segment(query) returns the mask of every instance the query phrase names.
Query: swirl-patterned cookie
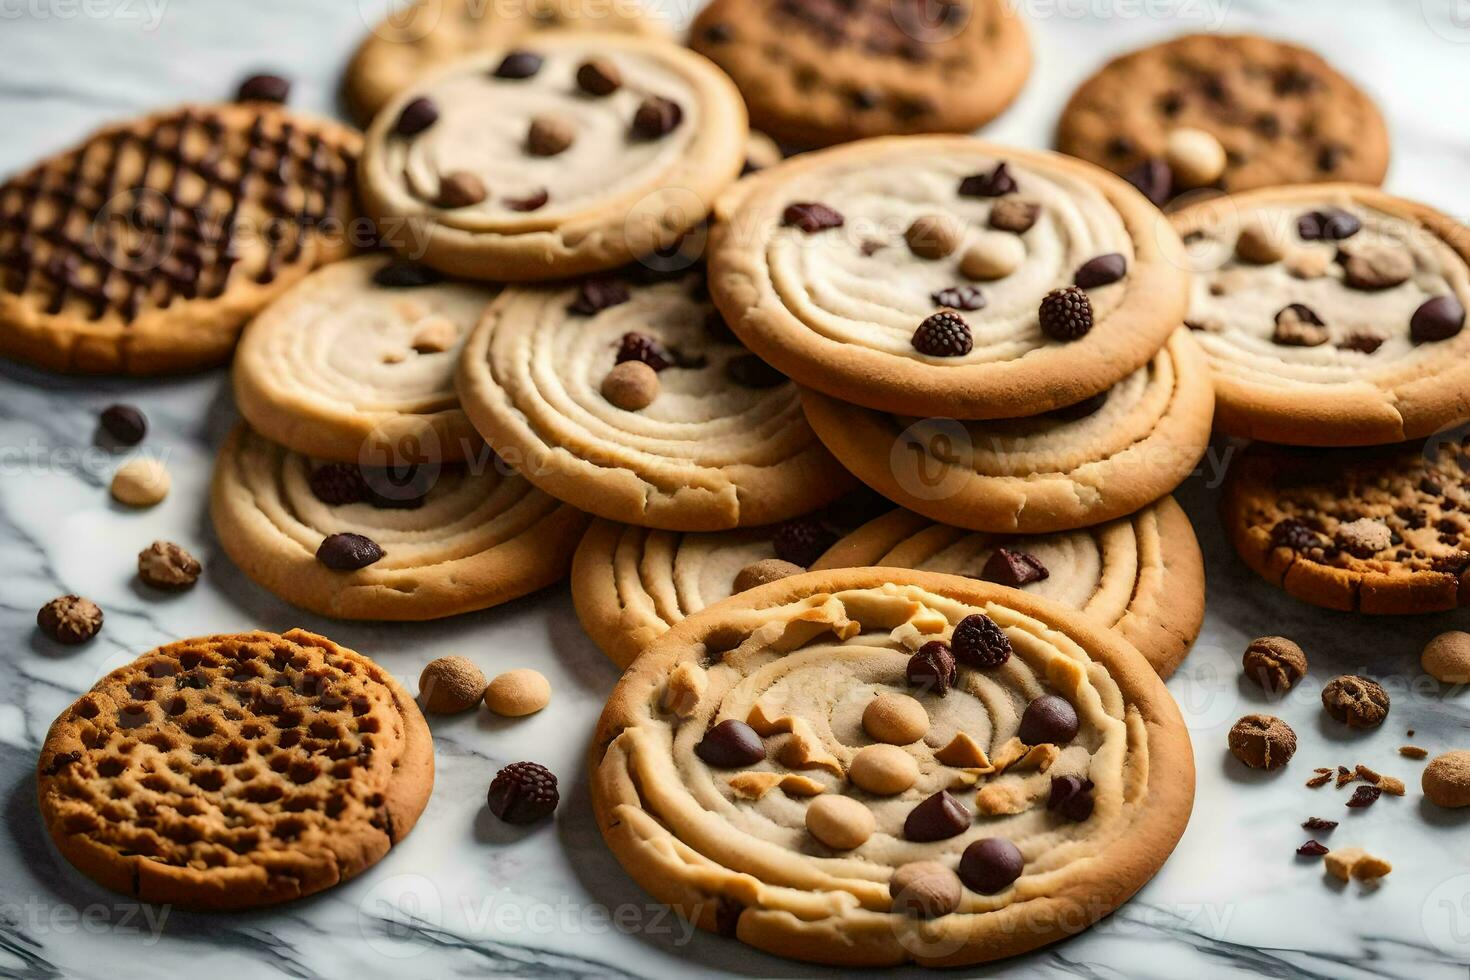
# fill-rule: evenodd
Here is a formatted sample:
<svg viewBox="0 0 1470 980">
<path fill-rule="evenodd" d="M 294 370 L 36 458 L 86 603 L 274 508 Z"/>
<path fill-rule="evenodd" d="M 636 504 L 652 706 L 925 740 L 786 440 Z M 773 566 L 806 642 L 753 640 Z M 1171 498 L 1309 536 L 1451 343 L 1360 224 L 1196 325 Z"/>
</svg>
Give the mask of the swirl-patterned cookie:
<svg viewBox="0 0 1470 980">
<path fill-rule="evenodd" d="M 466 345 L 457 386 L 466 413 L 496 451 L 541 489 L 590 513 L 622 522 L 682 531 L 715 530 L 772 523 L 812 511 L 850 487 L 852 481 L 806 426 L 796 387 L 740 346 L 705 297 L 701 277 L 641 284 L 601 277 L 556 287 L 508 288 L 491 306 Z"/>
<path fill-rule="evenodd" d="M 1122 904 L 1162 866 L 1184 830 L 1193 803 L 1194 769 L 1189 737 L 1173 700 L 1146 661 L 1120 637 L 1074 612 L 1013 590 L 956 577 L 893 569 L 857 569 L 797 575 L 743 594 L 690 618 L 660 639 L 625 673 L 603 714 L 591 754 L 593 804 L 605 839 L 627 871 L 649 892 L 698 925 L 783 956 L 838 965 L 965 965 L 1014 955 L 1075 934 Z"/>
<path fill-rule="evenodd" d="M 480 285 L 442 280 L 437 274 L 378 255 L 338 263 L 315 273 L 281 297 L 252 322 L 244 334 L 232 367 L 236 404 L 255 431 L 295 451 L 325 459 L 368 463 L 402 459 L 461 462 L 483 451 L 483 443 L 460 408 L 454 388 L 454 372 L 462 345 L 496 291 Z"/>
<path fill-rule="evenodd" d="M 408 255 L 456 276 L 500 281 L 543 280 L 606 270 L 671 246 L 706 218 L 718 193 L 739 176 L 745 158 L 748 127 L 739 94 L 726 76 L 701 56 L 667 42 L 621 34 L 548 33 L 460 61 L 400 92 L 377 117 L 367 134 L 359 173 L 364 208 L 381 223 L 386 241 Z"/>
<path fill-rule="evenodd" d="M 354 463 L 320 463 L 268 441 L 242 424 L 228 437 L 217 458 L 211 494 L 211 515 L 224 552 L 255 582 L 293 605 L 334 618 L 369 620 L 427 620 L 485 608 L 531 593 L 564 577 L 587 517 L 541 492 L 488 453 L 466 465 L 426 465 L 399 470 L 363 468 Z"/>
<path fill-rule="evenodd" d="M 735 331 L 755 352 L 800 383 L 844 401 L 885 411 L 964 418 L 993 418 L 1037 414 L 1094 396 L 1147 363 L 1183 319 L 1187 297 L 1187 272 L 1166 257 L 1166 246 L 1178 243 L 1156 211 L 1131 187 L 1100 169 L 1054 154 L 1015 150 L 957 137 L 894 137 L 805 155 L 747 181 L 722 201 L 710 264 L 710 290 Z"/>
<path fill-rule="evenodd" d="M 1470 229 L 1430 208 L 1361 186 L 1329 185 L 1262 190 L 1209 201 L 1178 211 L 1172 219 L 1184 239 L 1195 274 L 1188 321 L 1211 362 L 1219 400 L 1219 428 L 1232 435 L 1294 445 L 1339 446 L 1383 444 L 1421 437 L 1470 415 L 1470 333 L 1463 333 L 1466 305 L 1470 303 Z"/>
<path fill-rule="evenodd" d="M 1085 529 L 1034 536 L 997 536 L 936 523 L 904 509 L 879 517 L 840 540 L 812 566 L 812 570 L 873 566 L 908 568 L 966 576 L 1015 588 L 1077 610 L 1121 634 L 1146 657 L 1161 677 L 1168 678 L 1187 654 L 1201 628 L 1206 603 L 1203 558 L 1190 520 L 1171 496 L 1130 516 Z"/>
<path fill-rule="evenodd" d="M 0 184 L 0 354 L 55 370 L 77 373 L 155 374 L 200 369 L 227 359 L 244 324 L 273 299 L 318 266 L 351 254 L 355 234 L 368 235 L 354 224 L 353 182 L 359 135 L 332 122 L 296 115 L 277 105 L 256 101 L 245 104 L 188 106 L 105 128 L 78 146 Z"/>
<path fill-rule="evenodd" d="M 418 707 L 392 676 L 367 658 L 301 629 L 282 634 L 256 632 L 185 639 L 151 651 L 103 678 L 53 722 L 39 756 L 37 794 L 44 823 L 61 853 L 78 869 L 105 887 L 147 902 L 218 911 L 255 908 L 301 898 L 353 878 L 379 861 L 412 830 L 434 786 L 434 761 L 430 732 Z"/>
<path fill-rule="evenodd" d="M 1018 94 L 1032 66 L 1027 33 L 1016 8 L 1002 0 L 949 0 L 940 4 L 915 0 L 849 0 L 794 3 L 789 0 L 715 0 L 701 11 L 691 30 L 690 44 L 728 72 L 742 91 L 755 123 L 786 144 L 802 147 L 823 146 L 868 137 L 902 133 L 971 132 L 1003 111 Z"/>
<path fill-rule="evenodd" d="M 1090 525 L 1124 516 L 1169 493 L 1192 472 L 1209 443 L 1214 399 L 1206 362 L 1187 331 L 1180 327 L 1153 360 L 1103 393 L 1072 406 L 1035 417 L 975 422 L 893 415 L 852 406 L 808 389 L 803 391 L 803 403 L 813 428 L 832 452 L 856 476 L 889 499 L 941 522 L 997 533 L 1045 533 Z"/>
<path fill-rule="evenodd" d="M 1470 603 L 1470 438 L 1457 429 L 1422 443 L 1367 450 L 1306 451 L 1256 444 L 1230 466 L 1224 490 L 1222 520 L 1237 550 L 1251 569 L 1297 598 L 1326 608 L 1381 614 L 1411 614 L 1447 610 Z"/>
<path fill-rule="evenodd" d="M 344 80 L 344 96 L 356 119 L 366 126 L 393 96 L 436 68 L 475 52 L 500 48 L 543 30 L 563 30 L 623 32 L 657 36 L 666 34 L 664 27 L 646 16 L 640 0 L 417 0 L 407 9 L 396 9 L 374 26 L 353 57 Z"/>
</svg>

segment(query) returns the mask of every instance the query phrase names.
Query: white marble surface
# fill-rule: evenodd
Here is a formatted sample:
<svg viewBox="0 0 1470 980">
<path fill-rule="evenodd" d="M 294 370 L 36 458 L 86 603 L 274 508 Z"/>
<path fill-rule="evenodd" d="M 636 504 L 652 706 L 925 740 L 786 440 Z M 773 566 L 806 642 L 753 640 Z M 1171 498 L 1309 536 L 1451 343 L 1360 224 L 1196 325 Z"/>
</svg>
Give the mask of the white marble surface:
<svg viewBox="0 0 1470 980">
<path fill-rule="evenodd" d="M 692 937 L 633 886 L 603 847 L 589 813 L 582 754 L 601 702 L 617 675 L 579 631 L 564 588 L 503 609 L 423 626 L 337 624 L 295 611 L 245 580 L 217 548 L 204 509 L 212 452 L 235 415 L 223 372 L 160 382 L 67 380 L 0 363 L 0 637 L 0 879 L 0 976 L 154 977 L 163 976 L 686 976 L 693 970 L 752 976 L 807 976 L 831 972 L 780 961 L 708 934 Z M 1430 751 L 1470 745 L 1470 695 L 1440 688 L 1417 673 L 1417 650 L 1427 637 L 1468 617 L 1365 621 L 1306 608 L 1252 578 L 1228 550 L 1215 517 L 1216 491 L 1207 473 L 1182 491 L 1206 548 L 1211 585 L 1205 636 L 1171 686 L 1191 724 L 1199 773 L 1196 813 L 1183 841 L 1163 872 L 1116 915 L 1084 935 L 1024 959 L 967 973 L 1059 977 L 1465 977 L 1470 961 L 1470 852 L 1465 819 L 1421 802 L 1417 765 L 1395 755 L 1409 727 Z M 314 899 L 257 915 L 204 916 L 136 907 L 89 884 L 52 852 L 35 816 L 32 765 L 49 720 L 105 671 L 160 642 L 205 632 L 299 625 L 320 630 L 375 657 L 411 683 L 426 660 L 452 651 L 486 666 L 535 665 L 553 681 L 554 705 L 532 720 L 503 724 L 482 715 L 435 721 L 439 785 L 416 833 L 363 878 Z M 189 99 L 225 98 L 246 71 L 271 68 L 295 78 L 297 106 L 333 112 L 340 70 L 378 0 L 0 0 L 0 175 L 71 143 L 97 123 Z M 1190 29 L 1258 30 L 1314 44 L 1371 90 L 1389 116 L 1396 146 L 1389 187 L 1464 216 L 1470 209 L 1470 149 L 1462 110 L 1470 72 L 1470 4 L 1397 1 L 1030 0 L 1038 67 L 1022 98 L 987 134 L 1019 145 L 1046 146 L 1059 107 L 1076 82 L 1110 54 Z M 1313 658 L 1313 679 L 1274 710 L 1295 725 L 1303 743 L 1289 771 L 1268 777 L 1244 772 L 1225 755 L 1225 730 L 1238 715 L 1265 707 L 1257 692 L 1238 683 L 1238 655 L 1248 637 L 1269 631 L 1298 637 Z M 124 512 L 108 502 L 104 486 L 117 459 L 92 448 L 96 410 L 117 399 L 141 404 L 153 422 L 146 451 L 165 455 L 175 480 L 171 498 L 150 513 Z M 486 814 L 482 795 L 497 766 L 526 757 L 553 767 L 566 795 L 554 824 L 511 830 Z M 1335 886 L 1292 852 L 1307 835 L 1296 826 L 1311 814 L 1343 820 L 1331 843 L 1363 845 L 1391 859 L 1396 869 L 1378 890 Z M 1350 670 L 1382 678 L 1396 698 L 1389 723 L 1371 735 L 1349 735 L 1322 719 L 1315 697 L 1322 680 Z M 134 554 L 155 537 L 179 541 L 204 559 L 208 571 L 195 591 L 165 601 L 134 586 Z M 34 610 L 63 590 L 90 595 L 107 610 L 106 630 L 89 646 L 63 651 L 34 633 Z M 1357 813 L 1341 806 L 1347 793 L 1302 787 L 1311 766 L 1362 762 L 1403 777 L 1414 791 Z M 675 18 L 688 18 L 690 0 L 666 0 Z"/>
</svg>

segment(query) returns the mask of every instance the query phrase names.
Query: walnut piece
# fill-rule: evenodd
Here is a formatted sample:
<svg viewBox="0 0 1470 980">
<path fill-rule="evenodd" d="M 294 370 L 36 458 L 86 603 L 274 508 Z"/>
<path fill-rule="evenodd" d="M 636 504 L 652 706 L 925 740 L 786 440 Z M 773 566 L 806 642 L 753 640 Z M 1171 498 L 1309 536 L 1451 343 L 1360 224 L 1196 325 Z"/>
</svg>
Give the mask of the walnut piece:
<svg viewBox="0 0 1470 980">
<path fill-rule="evenodd" d="M 156 541 L 138 554 L 138 573 L 141 580 L 152 587 L 175 591 L 188 589 L 195 584 L 202 570 L 201 564 L 188 552 L 173 542 Z"/>
</svg>

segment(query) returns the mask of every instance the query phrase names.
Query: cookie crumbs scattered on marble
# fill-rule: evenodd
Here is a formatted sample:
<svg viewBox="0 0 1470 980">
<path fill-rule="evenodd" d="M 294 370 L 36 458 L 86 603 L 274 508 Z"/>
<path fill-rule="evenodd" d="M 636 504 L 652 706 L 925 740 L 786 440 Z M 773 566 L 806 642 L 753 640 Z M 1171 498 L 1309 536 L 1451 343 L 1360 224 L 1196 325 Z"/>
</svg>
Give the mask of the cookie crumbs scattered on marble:
<svg viewBox="0 0 1470 980">
<path fill-rule="evenodd" d="M 1306 781 L 1306 786 L 1313 788 L 1318 788 L 1333 780 L 1333 771 L 1330 769 L 1319 768 L 1314 771 L 1317 773 Z"/>
</svg>

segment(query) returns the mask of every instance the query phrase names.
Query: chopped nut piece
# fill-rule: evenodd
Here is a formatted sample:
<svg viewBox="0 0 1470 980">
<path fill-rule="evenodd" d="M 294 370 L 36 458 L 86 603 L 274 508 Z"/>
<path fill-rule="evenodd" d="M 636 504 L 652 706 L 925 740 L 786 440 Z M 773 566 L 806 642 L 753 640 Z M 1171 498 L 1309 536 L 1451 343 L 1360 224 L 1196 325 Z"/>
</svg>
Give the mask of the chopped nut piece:
<svg viewBox="0 0 1470 980">
<path fill-rule="evenodd" d="M 1010 815 L 1024 812 L 1031 803 L 1022 787 L 1013 783 L 991 783 L 981 788 L 976 795 L 976 805 L 978 813 L 989 816 Z"/>
<path fill-rule="evenodd" d="M 1332 775 L 1331 771 L 1323 771 L 1319 770 L 1318 774 L 1308 779 L 1305 785 L 1312 788 L 1316 788 L 1324 785 L 1332 780 Z"/>
<path fill-rule="evenodd" d="M 1357 779 L 1357 774 L 1343 766 L 1338 766 L 1336 776 L 1336 788 L 1340 788 Z"/>
<path fill-rule="evenodd" d="M 686 661 L 676 666 L 671 673 L 665 689 L 663 700 L 663 708 L 682 718 L 690 717 L 708 687 L 708 679 L 704 670 L 696 664 Z"/>
<path fill-rule="evenodd" d="M 960 731 L 946 745 L 935 752 L 935 759 L 945 765 L 960 768 L 972 768 L 990 771 L 995 768 L 986 755 L 984 749 L 967 734 Z"/>
<path fill-rule="evenodd" d="M 1415 745 L 1403 745 L 1398 750 L 1399 754 L 1404 757 L 1416 760 L 1421 760 L 1427 757 L 1428 753 L 1426 749 Z"/>
</svg>

